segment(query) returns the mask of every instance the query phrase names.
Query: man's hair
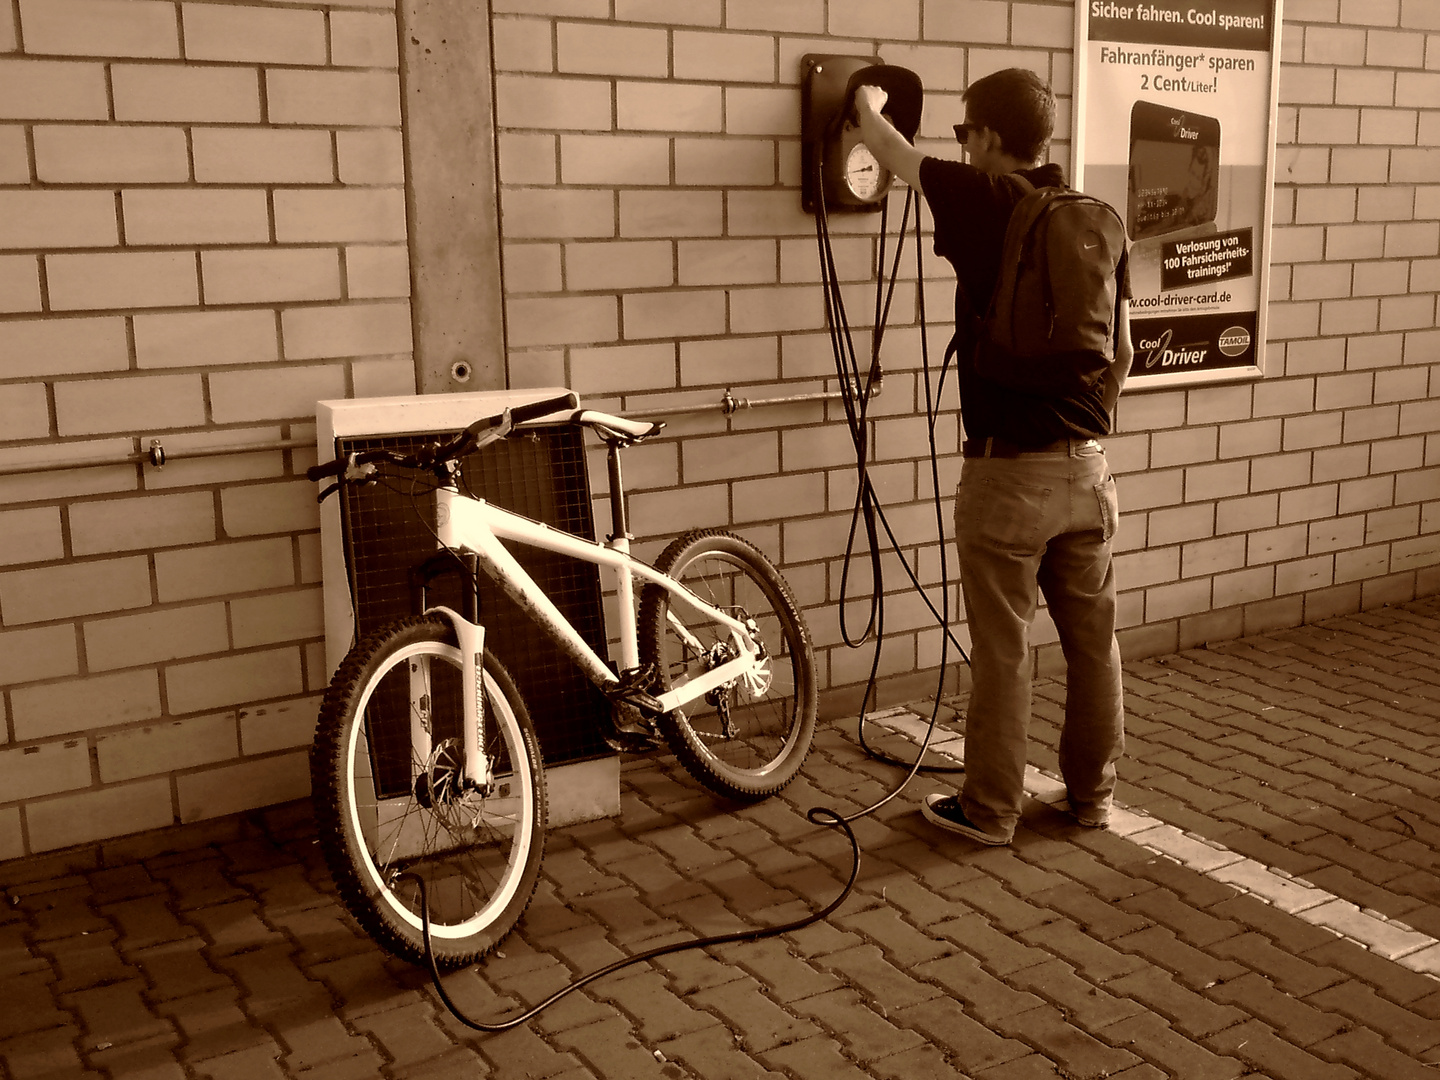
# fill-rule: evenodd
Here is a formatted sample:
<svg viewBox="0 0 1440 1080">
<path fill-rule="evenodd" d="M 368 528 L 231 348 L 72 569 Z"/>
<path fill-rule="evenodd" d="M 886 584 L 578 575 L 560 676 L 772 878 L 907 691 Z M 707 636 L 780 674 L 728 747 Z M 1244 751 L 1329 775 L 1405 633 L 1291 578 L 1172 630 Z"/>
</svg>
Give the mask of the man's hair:
<svg viewBox="0 0 1440 1080">
<path fill-rule="evenodd" d="M 1025 162 L 1037 162 L 1044 153 L 1053 133 L 1055 121 L 1055 98 L 1049 87 L 1032 70 L 1010 68 L 995 72 L 974 82 L 963 92 L 962 99 L 967 107 L 967 121 L 988 128 L 1000 135 L 1004 151 Z"/>
</svg>

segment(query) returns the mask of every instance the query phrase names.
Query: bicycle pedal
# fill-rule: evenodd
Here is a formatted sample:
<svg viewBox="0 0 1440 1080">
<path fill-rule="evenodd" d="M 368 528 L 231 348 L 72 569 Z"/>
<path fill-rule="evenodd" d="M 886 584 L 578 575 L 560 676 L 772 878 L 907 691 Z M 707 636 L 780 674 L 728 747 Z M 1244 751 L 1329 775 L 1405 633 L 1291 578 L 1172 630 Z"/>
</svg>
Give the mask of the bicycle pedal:
<svg viewBox="0 0 1440 1080">
<path fill-rule="evenodd" d="M 603 691 L 615 707 L 628 706 L 638 711 L 645 717 L 655 717 L 666 711 L 661 703 L 647 690 L 655 682 L 655 669 L 653 664 L 623 673 L 618 680 Z"/>
</svg>

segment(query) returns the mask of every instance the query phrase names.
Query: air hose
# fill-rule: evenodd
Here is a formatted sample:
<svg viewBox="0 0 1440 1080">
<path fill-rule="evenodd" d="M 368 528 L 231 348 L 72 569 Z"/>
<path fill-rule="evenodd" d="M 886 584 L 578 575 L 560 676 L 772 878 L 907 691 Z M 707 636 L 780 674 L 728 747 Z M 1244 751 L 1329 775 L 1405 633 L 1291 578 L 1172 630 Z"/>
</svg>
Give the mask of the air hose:
<svg viewBox="0 0 1440 1080">
<path fill-rule="evenodd" d="M 846 417 L 856 455 L 857 493 L 842 564 L 839 603 L 842 641 L 851 648 L 859 648 L 874 634 L 875 648 L 858 718 L 858 736 L 861 746 L 873 759 L 912 769 L 895 793 L 904 788 L 917 770 L 941 773 L 959 773 L 962 767 L 922 764 L 937 723 L 950 646 L 968 663 L 964 649 L 955 638 L 949 624 L 949 579 L 936 443 L 936 422 L 950 356 L 948 352 L 933 390 L 924 303 L 923 236 L 918 198 L 912 188 L 907 194 L 888 286 L 885 281 L 885 245 L 888 205 L 882 204 L 875 319 L 869 373 L 861 379 L 829 236 L 827 209 L 822 195 L 817 206 L 817 236 L 832 348 Z M 881 343 L 896 282 L 912 203 L 915 208 L 915 238 L 917 297 L 933 505 L 940 544 L 941 610 L 937 611 L 905 555 L 869 477 L 868 409 L 870 398 L 884 376 L 880 362 Z M 939 680 L 926 736 L 913 763 L 872 747 L 866 737 L 865 705 L 871 700 L 877 680 L 884 638 L 884 575 L 879 534 L 882 529 L 909 580 L 943 630 Z M 863 526 L 868 545 L 872 577 L 868 619 L 863 634 L 852 636 L 846 618 L 850 571 L 856 537 Z"/>
<path fill-rule="evenodd" d="M 491 1023 L 478 1021 L 464 1015 L 445 989 L 432 944 L 428 903 L 428 886 L 422 876 L 413 874 L 401 875 L 418 883 L 420 895 L 423 939 L 426 959 L 438 997 L 454 1017 L 468 1028 L 487 1033 L 502 1032 L 527 1022 L 559 1000 L 599 979 L 630 966 L 681 951 L 752 941 L 771 936 L 798 931 L 832 915 L 849 896 L 857 879 L 860 865 L 860 847 L 848 819 L 827 808 L 812 807 L 806 815 L 812 824 L 841 828 L 851 847 L 852 865 L 848 880 L 839 895 L 823 908 L 788 923 L 658 946 L 621 959 L 586 974 L 562 988 L 534 1006 L 508 1018 Z"/>
</svg>

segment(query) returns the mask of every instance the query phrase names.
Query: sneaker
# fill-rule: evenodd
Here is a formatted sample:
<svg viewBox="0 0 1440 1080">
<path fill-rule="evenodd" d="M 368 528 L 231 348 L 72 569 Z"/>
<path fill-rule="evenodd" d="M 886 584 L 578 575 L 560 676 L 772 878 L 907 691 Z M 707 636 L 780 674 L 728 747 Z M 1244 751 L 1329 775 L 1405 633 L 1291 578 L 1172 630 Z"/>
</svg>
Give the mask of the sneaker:
<svg viewBox="0 0 1440 1080">
<path fill-rule="evenodd" d="M 985 831 L 967 818 L 957 797 L 931 793 L 921 807 L 922 816 L 933 824 L 952 832 L 958 833 L 983 844 L 994 846 L 1008 845 L 1011 841 L 1011 836 L 1001 836 Z"/>
<path fill-rule="evenodd" d="M 1108 810 L 1081 810 L 1068 801 L 1063 804 L 1064 811 L 1082 827 L 1094 829 L 1108 829 L 1109 819 Z"/>
</svg>

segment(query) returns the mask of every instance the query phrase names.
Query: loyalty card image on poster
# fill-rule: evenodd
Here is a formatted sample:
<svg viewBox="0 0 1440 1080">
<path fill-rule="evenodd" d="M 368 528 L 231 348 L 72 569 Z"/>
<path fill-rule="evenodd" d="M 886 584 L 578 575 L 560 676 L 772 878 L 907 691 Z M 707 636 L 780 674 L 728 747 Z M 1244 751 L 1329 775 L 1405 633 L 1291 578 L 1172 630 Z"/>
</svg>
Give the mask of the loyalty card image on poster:
<svg viewBox="0 0 1440 1080">
<path fill-rule="evenodd" d="M 1083 190 L 1108 201 L 1122 213 L 1131 243 L 1132 316 L 1148 350 L 1137 339 L 1137 373 L 1255 365 L 1264 273 L 1268 179 L 1271 157 L 1276 0 L 1144 0 L 1084 0 L 1082 126 L 1076 172 Z"/>
</svg>

